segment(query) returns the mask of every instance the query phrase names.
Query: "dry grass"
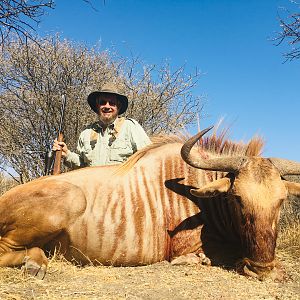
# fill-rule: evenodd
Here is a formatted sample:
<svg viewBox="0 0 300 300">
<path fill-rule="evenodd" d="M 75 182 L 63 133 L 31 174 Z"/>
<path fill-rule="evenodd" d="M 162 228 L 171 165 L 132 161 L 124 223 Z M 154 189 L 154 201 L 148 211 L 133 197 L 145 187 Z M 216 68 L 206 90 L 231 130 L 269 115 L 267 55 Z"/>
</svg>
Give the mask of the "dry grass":
<svg viewBox="0 0 300 300">
<path fill-rule="evenodd" d="M 289 275 L 289 279 L 283 283 L 279 283 L 268 281 L 262 282 L 241 276 L 234 272 L 215 267 L 193 266 L 172 266 L 166 262 L 158 263 L 150 266 L 138 267 L 95 267 L 91 266 L 83 268 L 77 267 L 59 257 L 52 258 L 49 265 L 49 271 L 44 280 L 39 280 L 21 274 L 20 269 L 0 268 L 0 299 L 245 299 L 299 299 L 300 285 L 300 277 L 299 273 L 300 263 L 291 259 L 286 253 L 280 252 L 279 257 Z"/>
<path fill-rule="evenodd" d="M 283 250 L 293 257 L 297 259 L 299 259 L 300 255 L 300 222 L 298 221 L 294 223 L 292 223 L 286 227 L 281 229 L 281 230 L 278 241 L 278 248 L 279 250 Z"/>
<path fill-rule="evenodd" d="M 283 250 L 296 260 L 299 260 L 300 256 L 300 199 L 296 197 L 289 197 L 289 201 L 285 202 L 283 208 L 280 221 L 280 233 L 278 241 L 278 249 L 283 251 Z"/>
</svg>

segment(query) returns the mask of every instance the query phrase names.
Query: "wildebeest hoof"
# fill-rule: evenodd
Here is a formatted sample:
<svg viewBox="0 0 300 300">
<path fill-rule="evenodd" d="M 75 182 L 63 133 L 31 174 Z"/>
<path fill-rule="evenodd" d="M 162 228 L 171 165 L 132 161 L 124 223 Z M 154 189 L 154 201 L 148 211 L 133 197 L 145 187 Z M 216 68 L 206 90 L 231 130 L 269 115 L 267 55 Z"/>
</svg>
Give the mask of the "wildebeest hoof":
<svg viewBox="0 0 300 300">
<path fill-rule="evenodd" d="M 25 263 L 22 268 L 22 270 L 24 274 L 28 274 L 37 278 L 38 279 L 44 279 L 46 273 L 47 267 L 45 264 L 42 264 L 41 266 L 33 260 L 27 257 L 26 256 L 24 260 L 25 262 Z"/>
<path fill-rule="evenodd" d="M 196 253 L 188 253 L 190 254 L 183 255 L 176 258 L 171 261 L 171 264 L 174 265 L 191 265 L 200 264 L 207 265 L 211 265 L 210 259 L 206 257 L 204 253 L 194 254 Z"/>
<path fill-rule="evenodd" d="M 197 256 L 199 257 L 200 261 L 201 264 L 204 265 L 210 266 L 211 264 L 211 260 L 203 253 L 198 253 Z"/>
</svg>

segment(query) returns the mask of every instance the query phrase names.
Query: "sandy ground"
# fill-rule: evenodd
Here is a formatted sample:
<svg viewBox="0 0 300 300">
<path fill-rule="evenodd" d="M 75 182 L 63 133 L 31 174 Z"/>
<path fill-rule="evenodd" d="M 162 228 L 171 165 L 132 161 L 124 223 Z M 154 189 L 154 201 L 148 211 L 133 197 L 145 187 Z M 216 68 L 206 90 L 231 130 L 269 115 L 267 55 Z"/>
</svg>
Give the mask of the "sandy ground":
<svg viewBox="0 0 300 300">
<path fill-rule="evenodd" d="M 139 267 L 97 267 L 91 266 L 83 268 L 77 267 L 61 259 L 54 258 L 50 262 L 48 272 L 43 281 L 23 274 L 20 269 L 0 268 L 0 299 L 173 299 L 252 299 L 300 299 L 300 258 L 293 258 L 280 251 L 278 257 L 280 262 L 284 265 L 288 278 L 285 282 L 260 281 L 242 276 L 232 271 L 228 271 L 220 267 L 192 266 L 172 266 L 166 261 L 149 266 Z"/>
</svg>

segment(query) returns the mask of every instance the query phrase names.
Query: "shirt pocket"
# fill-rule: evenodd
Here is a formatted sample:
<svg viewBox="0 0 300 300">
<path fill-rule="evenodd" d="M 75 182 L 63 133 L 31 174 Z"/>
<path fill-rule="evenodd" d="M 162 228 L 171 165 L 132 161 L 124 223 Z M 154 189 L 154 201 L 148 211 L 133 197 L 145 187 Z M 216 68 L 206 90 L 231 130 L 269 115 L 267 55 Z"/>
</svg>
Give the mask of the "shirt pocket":
<svg viewBox="0 0 300 300">
<path fill-rule="evenodd" d="M 130 141 L 126 140 L 122 140 L 116 139 L 112 144 L 110 148 L 109 155 L 110 161 L 117 162 L 122 162 L 126 160 L 127 158 L 133 154 L 133 151 L 131 146 Z"/>
</svg>

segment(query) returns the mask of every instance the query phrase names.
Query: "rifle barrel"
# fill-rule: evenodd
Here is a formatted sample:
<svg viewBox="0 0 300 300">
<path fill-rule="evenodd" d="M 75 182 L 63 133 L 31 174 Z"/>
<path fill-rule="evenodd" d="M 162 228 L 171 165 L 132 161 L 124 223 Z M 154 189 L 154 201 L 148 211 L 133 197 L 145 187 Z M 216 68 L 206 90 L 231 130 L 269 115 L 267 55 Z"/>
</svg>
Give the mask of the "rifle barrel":
<svg viewBox="0 0 300 300">
<path fill-rule="evenodd" d="M 64 117 L 66 101 L 66 96 L 64 95 L 62 95 L 62 103 L 60 117 L 59 127 L 57 140 L 59 141 L 57 142 L 62 142 L 63 140 L 63 132 L 62 134 L 63 129 Z M 53 170 L 53 175 L 61 174 L 60 173 L 62 153 L 62 150 L 57 150 L 55 154 L 55 158 Z"/>
<path fill-rule="evenodd" d="M 53 162 L 53 153 L 52 149 L 48 150 L 47 150 L 45 154 L 45 161 L 44 176 L 49 175 L 51 171 L 51 167 Z"/>
<path fill-rule="evenodd" d="M 62 95 L 62 102 L 60 116 L 59 126 L 58 133 L 59 136 L 59 133 L 61 133 L 63 129 L 64 116 L 65 110 L 66 100 L 66 96 L 64 95 Z"/>
</svg>

